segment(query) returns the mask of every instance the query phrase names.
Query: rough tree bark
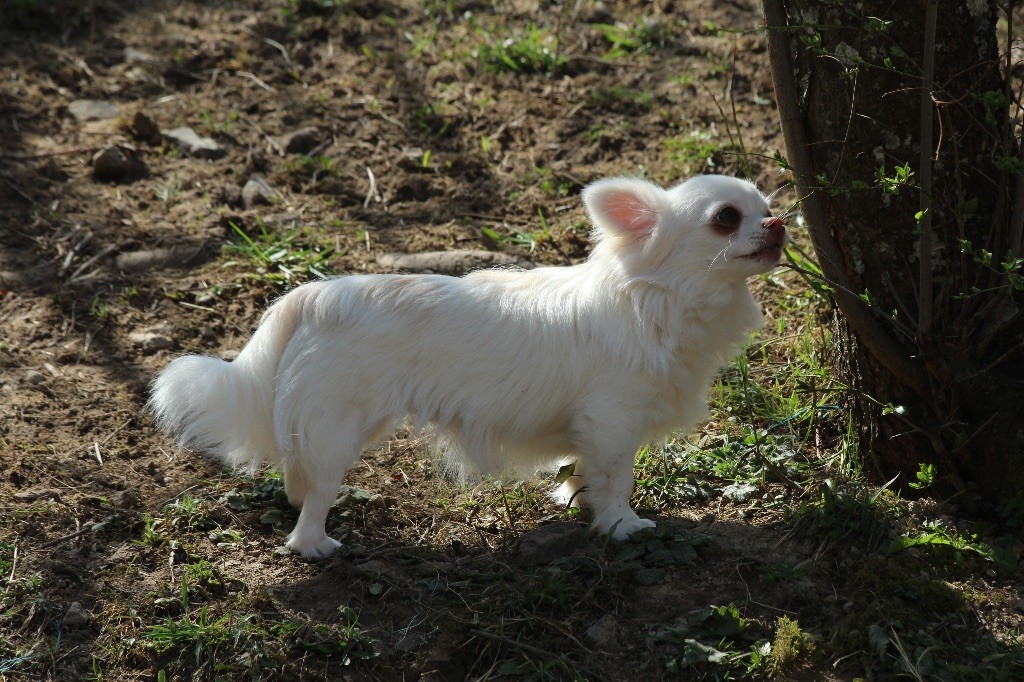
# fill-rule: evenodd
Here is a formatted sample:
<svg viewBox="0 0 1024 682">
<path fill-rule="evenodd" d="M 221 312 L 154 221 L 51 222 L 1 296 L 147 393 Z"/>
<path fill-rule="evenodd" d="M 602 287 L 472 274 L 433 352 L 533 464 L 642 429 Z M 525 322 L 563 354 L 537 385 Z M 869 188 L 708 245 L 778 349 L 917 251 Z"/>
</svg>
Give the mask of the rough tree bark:
<svg viewBox="0 0 1024 682">
<path fill-rule="evenodd" d="M 971 488 L 989 500 L 1010 499 L 1024 490 L 1024 328 L 1020 271 L 1011 259 L 1020 257 L 1020 223 L 1024 221 L 1024 193 L 1013 194 L 1024 172 L 1010 116 L 1009 97 L 996 31 L 997 9 L 992 2 L 820 2 L 816 0 L 764 0 L 765 18 L 787 151 L 820 265 L 834 289 L 841 320 L 838 343 L 839 364 L 858 407 L 861 451 L 882 475 L 912 482 L 921 463 L 935 463 L 940 479 L 953 489 Z"/>
</svg>

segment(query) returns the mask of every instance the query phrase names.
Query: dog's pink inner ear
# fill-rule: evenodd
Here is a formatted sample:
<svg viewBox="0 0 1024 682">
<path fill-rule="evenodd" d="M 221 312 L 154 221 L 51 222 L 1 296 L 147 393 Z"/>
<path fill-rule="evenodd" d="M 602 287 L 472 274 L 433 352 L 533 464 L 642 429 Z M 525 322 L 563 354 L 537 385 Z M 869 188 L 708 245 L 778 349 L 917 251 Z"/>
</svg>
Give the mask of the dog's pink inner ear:
<svg viewBox="0 0 1024 682">
<path fill-rule="evenodd" d="M 602 208 L 605 215 L 616 227 L 625 232 L 637 235 L 645 235 L 650 233 L 657 224 L 659 216 L 657 209 L 631 193 L 624 191 L 611 191 L 602 198 Z"/>
</svg>

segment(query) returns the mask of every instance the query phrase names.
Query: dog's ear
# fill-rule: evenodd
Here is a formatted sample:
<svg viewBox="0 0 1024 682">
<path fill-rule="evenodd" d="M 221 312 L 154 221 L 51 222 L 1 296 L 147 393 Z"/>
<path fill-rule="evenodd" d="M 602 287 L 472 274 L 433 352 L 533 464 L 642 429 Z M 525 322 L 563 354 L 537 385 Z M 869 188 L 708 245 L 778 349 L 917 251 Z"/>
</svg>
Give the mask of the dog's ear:
<svg viewBox="0 0 1024 682">
<path fill-rule="evenodd" d="M 667 204 L 666 191 L 650 182 L 631 178 L 612 178 L 596 182 L 586 187 L 582 193 L 584 203 L 592 221 L 597 228 L 607 234 L 617 236 L 621 235 L 644 241 L 652 234 L 659 222 Z"/>
</svg>

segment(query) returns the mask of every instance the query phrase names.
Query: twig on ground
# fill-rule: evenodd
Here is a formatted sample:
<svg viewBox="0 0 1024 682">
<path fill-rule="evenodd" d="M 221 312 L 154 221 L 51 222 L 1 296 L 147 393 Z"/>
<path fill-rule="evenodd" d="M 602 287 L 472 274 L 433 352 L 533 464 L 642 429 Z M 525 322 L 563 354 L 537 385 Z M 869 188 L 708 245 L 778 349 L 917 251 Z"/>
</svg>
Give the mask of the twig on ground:
<svg viewBox="0 0 1024 682">
<path fill-rule="evenodd" d="M 79 276 L 87 267 L 116 251 L 117 247 L 114 245 L 108 245 L 99 252 L 81 264 L 69 278 L 69 281 L 73 282 L 93 276 L 95 273 L 80 277 Z"/>
<path fill-rule="evenodd" d="M 294 69 L 294 66 L 286 49 L 281 43 L 257 33 L 251 29 L 243 25 L 240 28 L 245 32 L 280 51 L 290 69 Z"/>
<path fill-rule="evenodd" d="M 236 75 L 250 79 L 260 87 L 265 90 L 272 93 L 276 93 L 276 89 L 264 82 L 253 73 L 244 71 L 235 71 Z"/>
<path fill-rule="evenodd" d="M 371 200 L 375 197 L 378 202 L 382 201 L 378 190 L 375 176 L 371 169 L 367 166 L 366 170 L 370 182 L 370 186 L 362 207 L 367 208 Z"/>
<path fill-rule="evenodd" d="M 58 272 L 58 277 L 62 277 L 68 269 L 69 269 L 74 258 L 88 243 L 92 237 L 92 232 L 87 232 L 74 244 L 73 244 L 66 256 Z"/>
<path fill-rule="evenodd" d="M 122 429 L 130 423 L 133 419 L 133 417 L 130 417 L 120 425 L 114 429 L 101 441 L 99 441 L 99 445 L 104 446 Z"/>
<path fill-rule="evenodd" d="M 213 313 L 223 316 L 224 315 L 215 309 L 197 304 L 190 303 L 182 301 L 177 301 L 178 305 L 188 308 L 194 309 L 201 310 Z"/>
<path fill-rule="evenodd" d="M 101 524 L 94 524 L 74 532 L 44 543 L 40 545 L 40 549 L 47 549 L 92 532 L 98 530 L 97 526 L 102 527 Z"/>
<path fill-rule="evenodd" d="M 532 645 L 517 641 L 479 629 L 473 628 L 469 632 L 474 635 L 512 646 L 534 654 L 560 660 L 564 660 L 564 656 L 553 653 Z M 586 675 L 592 680 L 606 681 L 606 678 L 576 663 L 568 663 Z"/>
<path fill-rule="evenodd" d="M 7 580 L 7 585 L 3 593 L 7 594 L 12 586 L 17 566 L 19 555 L 19 548 L 17 544 L 14 546 L 11 570 Z"/>
<path fill-rule="evenodd" d="M 29 160 L 45 158 L 55 156 L 71 155 L 82 153 L 93 153 L 103 148 L 100 146 L 92 146 L 88 147 L 81 147 L 69 149 L 62 149 L 32 154 L 0 154 L 0 158 L 7 160 Z"/>
</svg>

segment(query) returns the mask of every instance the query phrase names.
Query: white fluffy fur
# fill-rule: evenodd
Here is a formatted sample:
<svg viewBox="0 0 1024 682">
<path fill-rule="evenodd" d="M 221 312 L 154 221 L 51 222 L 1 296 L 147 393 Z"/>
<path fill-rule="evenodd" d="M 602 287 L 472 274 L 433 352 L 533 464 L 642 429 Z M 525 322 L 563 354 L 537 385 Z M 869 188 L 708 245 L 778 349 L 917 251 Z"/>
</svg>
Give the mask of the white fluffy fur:
<svg viewBox="0 0 1024 682">
<path fill-rule="evenodd" d="M 192 355 L 175 359 L 154 382 L 150 406 L 161 428 L 177 436 L 180 445 L 215 455 L 238 467 L 270 461 L 282 470 L 289 500 L 302 510 L 287 545 L 304 556 L 324 556 L 339 545 L 325 533 L 325 520 L 343 476 L 365 447 L 407 417 L 436 429 L 448 445 L 448 461 L 458 473 L 527 473 L 576 459 L 575 474 L 560 492 L 593 509 L 593 526 L 620 539 L 655 523 L 639 518 L 629 506 L 635 451 L 647 440 L 693 424 L 704 414 L 707 389 L 715 373 L 763 318 L 744 281 L 776 264 L 785 233 L 780 224 L 769 224 L 767 200 L 748 182 L 720 176 L 700 176 L 668 190 L 637 179 L 615 178 L 586 187 L 582 196 L 595 227 L 596 245 L 588 261 L 573 267 L 480 271 L 461 278 L 430 275 L 349 275 L 305 284 L 279 299 L 265 314 L 259 328 L 234 362 Z M 739 209 L 743 220 L 730 234 L 711 226 L 726 205 Z"/>
</svg>

